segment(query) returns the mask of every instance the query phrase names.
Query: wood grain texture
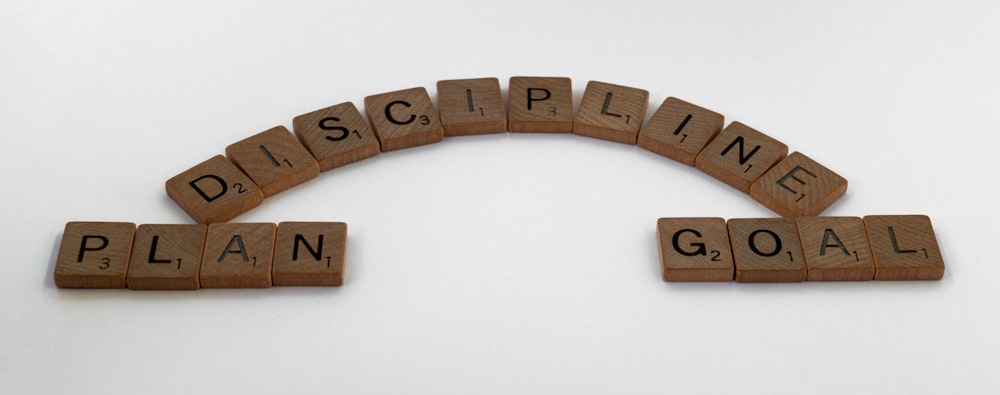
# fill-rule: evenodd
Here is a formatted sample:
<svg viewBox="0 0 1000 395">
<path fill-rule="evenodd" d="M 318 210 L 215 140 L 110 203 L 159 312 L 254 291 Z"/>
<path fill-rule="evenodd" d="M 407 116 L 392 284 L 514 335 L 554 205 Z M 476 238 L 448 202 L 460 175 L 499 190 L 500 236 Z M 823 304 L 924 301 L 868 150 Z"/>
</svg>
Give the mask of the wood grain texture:
<svg viewBox="0 0 1000 395">
<path fill-rule="evenodd" d="M 939 280 L 943 277 L 945 268 L 942 255 L 929 217 L 925 215 L 872 215 L 863 218 L 875 264 L 875 280 Z"/>
<path fill-rule="evenodd" d="M 639 133 L 637 141 L 639 146 L 653 152 L 694 167 L 696 157 L 704 148 L 721 130 L 724 123 L 724 116 L 718 113 L 673 97 L 667 97 L 649 121 L 644 124 Z"/>
<path fill-rule="evenodd" d="M 560 77 L 530 77 L 518 76 L 509 78 L 508 92 L 509 132 L 539 133 L 571 133 L 573 129 L 574 114 L 572 84 L 570 78 Z"/>
<path fill-rule="evenodd" d="M 506 132 L 507 128 L 507 115 L 498 78 L 478 78 L 476 79 L 442 80 L 437 82 L 437 96 L 440 113 L 440 117 L 445 136 L 456 136 Z"/>
<path fill-rule="evenodd" d="M 795 223 L 794 220 L 781 218 L 755 218 L 751 219 L 729 219 L 728 224 L 735 266 L 735 281 L 740 282 L 752 283 L 763 282 L 800 282 L 806 279 L 807 269 Z"/>
<path fill-rule="evenodd" d="M 54 271 L 54 283 L 61 288 L 126 288 L 126 278 L 136 227 L 135 223 L 123 222 L 68 222 L 65 227 L 61 240 Z"/>
<path fill-rule="evenodd" d="M 272 267 L 276 229 L 276 225 L 272 223 L 215 223 L 208 226 L 205 246 L 200 274 L 201 288 L 266 288 L 272 285 Z"/>
<path fill-rule="evenodd" d="M 580 107 L 574 119 L 573 134 L 587 136 L 627 144 L 636 144 L 638 134 L 645 114 L 649 96 L 648 91 L 636 88 L 595 81 L 589 81 L 582 98 Z"/>
<path fill-rule="evenodd" d="M 293 120 L 293 126 L 294 132 L 302 144 L 317 160 L 321 171 L 325 171 L 374 156 L 380 152 L 379 142 L 370 126 L 352 102 L 346 102 L 297 116 Z"/>
<path fill-rule="evenodd" d="M 801 243 L 807 268 L 807 281 L 866 281 L 874 278 L 875 268 L 864 223 L 860 217 L 800 217 L 795 220 Z"/>
<path fill-rule="evenodd" d="M 711 141 L 696 157 L 695 166 L 699 169 L 717 179 L 745 193 L 749 193 L 751 184 L 758 179 L 788 154 L 788 146 L 750 127 L 739 122 L 732 122 Z"/>
<path fill-rule="evenodd" d="M 383 152 L 401 149 L 443 141 L 444 132 L 436 110 L 425 88 L 421 87 L 407 89 L 369 96 L 364 99 L 366 113 L 376 134 Z"/>
<path fill-rule="evenodd" d="M 138 227 L 133 245 L 127 278 L 128 288 L 139 290 L 195 290 L 200 288 L 199 276 L 206 234 L 208 226 L 197 224 L 143 224 Z"/>
<path fill-rule="evenodd" d="M 203 224 L 227 221 L 261 204 L 263 200 L 263 193 L 254 182 L 231 162 L 220 154 L 169 179 L 165 184 L 166 193 L 172 199 L 197 222 Z"/>
<path fill-rule="evenodd" d="M 343 284 L 347 237 L 347 224 L 340 222 L 280 222 L 278 226 L 275 247 L 272 280 L 274 286 L 339 286 Z"/>
<path fill-rule="evenodd" d="M 316 160 L 300 142 L 283 126 L 278 126 L 232 144 L 225 148 L 226 156 L 259 186 L 265 198 L 316 177 L 319 172 L 319 166 Z"/>
<path fill-rule="evenodd" d="M 848 183 L 844 178 L 808 157 L 798 152 L 793 152 L 753 183 L 750 188 L 751 197 L 784 217 L 817 216 L 846 192 Z"/>
<path fill-rule="evenodd" d="M 662 272 L 664 281 L 678 282 L 701 281 L 732 281 L 734 274 L 734 264 L 726 222 L 723 218 L 660 218 L 657 222 L 658 238 Z"/>
</svg>

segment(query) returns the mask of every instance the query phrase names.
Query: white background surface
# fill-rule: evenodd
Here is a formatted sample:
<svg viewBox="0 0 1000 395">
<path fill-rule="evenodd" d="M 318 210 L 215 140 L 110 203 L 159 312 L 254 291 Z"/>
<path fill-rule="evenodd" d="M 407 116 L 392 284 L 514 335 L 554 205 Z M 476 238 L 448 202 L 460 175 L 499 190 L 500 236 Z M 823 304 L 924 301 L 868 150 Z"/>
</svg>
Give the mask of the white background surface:
<svg viewBox="0 0 1000 395">
<path fill-rule="evenodd" d="M 0 392 L 15 393 L 915 393 L 997 393 L 1000 389 L 998 294 L 996 148 L 1000 88 L 998 3 L 775 2 L 769 5 L 716 2 L 691 4 L 592 2 L 452 2 L 442 6 L 407 2 L 72 2 L 14 1 L 0 13 L 0 212 L 3 296 L 0 300 Z M 651 93 L 648 117 L 668 95 L 686 99 L 753 126 L 830 167 L 850 181 L 849 193 L 824 213 L 830 215 L 922 213 L 931 216 L 948 269 L 939 283 L 670 284 L 661 282 L 654 223 L 662 216 L 762 217 L 775 215 L 743 194 L 693 169 L 633 146 L 571 135 L 504 134 L 446 139 L 438 144 L 389 153 L 335 170 L 269 199 L 237 221 L 343 221 L 349 224 L 348 270 L 344 287 L 176 292 L 56 289 L 51 278 L 56 250 L 65 222 L 95 220 L 165 223 L 192 222 L 164 193 L 164 180 L 224 150 L 226 145 L 320 107 L 420 85 L 433 92 L 437 80 L 498 76 L 504 88 L 510 75 L 570 76 L 578 100 L 588 79 L 644 88 Z"/>
</svg>

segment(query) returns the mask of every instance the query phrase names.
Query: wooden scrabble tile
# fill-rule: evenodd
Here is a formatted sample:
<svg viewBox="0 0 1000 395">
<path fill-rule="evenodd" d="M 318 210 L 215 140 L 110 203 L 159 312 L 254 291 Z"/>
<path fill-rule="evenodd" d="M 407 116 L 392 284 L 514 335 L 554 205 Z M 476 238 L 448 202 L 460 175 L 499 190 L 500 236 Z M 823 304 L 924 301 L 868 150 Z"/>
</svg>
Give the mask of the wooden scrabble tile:
<svg viewBox="0 0 1000 395">
<path fill-rule="evenodd" d="M 384 152 L 438 142 L 443 139 L 444 132 L 437 114 L 426 90 L 421 87 L 402 90 L 369 96 L 364 99 L 366 113 L 380 142 L 381 150 Z"/>
<path fill-rule="evenodd" d="M 857 281 L 872 280 L 876 271 L 863 221 L 858 217 L 800 217 L 795 220 L 807 268 L 807 281 Z"/>
<path fill-rule="evenodd" d="M 292 187 L 317 176 L 319 172 L 319 166 L 316 160 L 284 126 L 278 126 L 227 146 L 225 155 L 254 181 L 261 189 L 265 198 Z"/>
<path fill-rule="evenodd" d="M 217 223 L 209 225 L 207 233 L 200 274 L 201 288 L 266 288 L 272 285 L 272 267 L 276 228 L 274 223 Z"/>
<path fill-rule="evenodd" d="M 571 79 L 563 77 L 522 77 L 510 77 L 508 88 L 508 106 L 509 116 L 508 127 L 510 132 L 551 133 L 569 133 L 573 131 L 573 96 Z"/>
<path fill-rule="evenodd" d="M 380 151 L 379 143 L 372 129 L 352 102 L 346 102 L 297 116 L 293 120 L 294 131 L 300 141 L 319 162 L 320 170 L 324 171 L 374 156 Z"/>
<path fill-rule="evenodd" d="M 794 152 L 772 168 L 750 186 L 750 196 L 781 215 L 787 217 L 812 216 L 818 215 L 847 191 L 847 180 L 799 152 Z"/>
<path fill-rule="evenodd" d="M 726 221 L 721 218 L 660 218 L 657 222 L 659 247 L 664 281 L 733 281 L 734 267 Z"/>
<path fill-rule="evenodd" d="M 199 276 L 207 226 L 194 224 L 143 224 L 138 227 L 133 245 L 127 278 L 127 288 L 141 290 L 194 290 L 200 288 Z"/>
<path fill-rule="evenodd" d="M 735 281 L 740 282 L 798 282 L 806 280 L 807 271 L 798 234 L 794 220 L 782 218 L 756 218 L 752 219 L 729 219 L 728 224 L 735 265 Z"/>
<path fill-rule="evenodd" d="M 165 185 L 167 194 L 196 221 L 203 224 L 227 221 L 261 204 L 263 200 L 263 194 L 256 184 L 231 162 L 221 155 L 216 156 L 189 169 L 168 180 Z"/>
<path fill-rule="evenodd" d="M 938 280 L 942 278 L 945 270 L 943 259 L 929 217 L 922 215 L 879 215 L 863 217 L 875 263 L 875 280 Z"/>
<path fill-rule="evenodd" d="M 751 184 L 758 179 L 787 155 L 788 147 L 784 144 L 739 122 L 732 122 L 709 143 L 696 157 L 695 166 L 704 172 L 748 194 Z"/>
<path fill-rule="evenodd" d="M 440 118 L 444 131 L 445 136 L 454 136 L 504 132 L 507 128 L 507 116 L 498 78 L 480 78 L 478 79 L 444 80 L 437 82 L 438 103 L 440 108 Z"/>
<path fill-rule="evenodd" d="M 347 240 L 347 224 L 339 222 L 283 222 L 278 224 L 272 273 L 274 286 L 342 286 Z"/>
<path fill-rule="evenodd" d="M 126 288 L 126 275 L 136 227 L 135 223 L 119 222 L 68 222 L 65 227 L 62 237 L 54 271 L 54 281 L 57 286 L 63 288 Z"/>
<path fill-rule="evenodd" d="M 577 112 L 574 120 L 573 133 L 627 144 L 636 144 L 638 134 L 648 103 L 649 92 L 645 90 L 617 85 L 595 81 L 589 81 L 582 98 L 580 108 Z"/>
<path fill-rule="evenodd" d="M 668 97 L 657 110 L 648 122 L 644 124 L 638 136 L 638 145 L 650 151 L 694 167 L 696 157 L 703 149 L 721 130 L 724 122 L 723 115 L 673 97 Z"/>
</svg>

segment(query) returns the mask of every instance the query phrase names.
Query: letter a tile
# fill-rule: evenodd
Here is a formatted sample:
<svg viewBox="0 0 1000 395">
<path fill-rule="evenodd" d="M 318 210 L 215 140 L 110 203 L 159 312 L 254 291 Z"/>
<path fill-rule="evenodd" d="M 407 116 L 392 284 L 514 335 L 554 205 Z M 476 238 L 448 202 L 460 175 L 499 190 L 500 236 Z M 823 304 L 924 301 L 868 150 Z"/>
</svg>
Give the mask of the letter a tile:
<svg viewBox="0 0 1000 395">
<path fill-rule="evenodd" d="M 274 223 L 218 223 L 209 225 L 207 234 L 200 275 L 200 280 L 202 288 L 266 288 L 272 285 L 272 267 L 276 227 Z"/>
<path fill-rule="evenodd" d="M 250 177 L 261 189 L 265 198 L 304 182 L 317 176 L 319 172 L 319 166 L 316 160 L 284 126 L 278 126 L 230 145 L 226 149 L 226 156 Z"/>
<path fill-rule="evenodd" d="M 167 194 L 196 221 L 203 224 L 227 221 L 261 204 L 263 200 L 263 194 L 256 184 L 231 162 L 221 155 L 218 155 L 193 167 L 168 180 L 165 185 Z"/>
<path fill-rule="evenodd" d="M 945 267 L 929 216 L 924 215 L 879 215 L 863 217 L 875 263 L 875 280 L 937 280 L 942 279 Z"/>
<path fill-rule="evenodd" d="M 733 258 L 725 220 L 721 218 L 660 218 L 657 223 L 659 244 L 663 276 L 664 281 L 732 281 L 734 270 Z"/>
<path fill-rule="evenodd" d="M 57 286 L 63 288 L 126 288 L 126 278 L 136 226 L 134 223 L 120 222 L 70 222 L 65 225 L 54 272 L 54 281 Z"/>
<path fill-rule="evenodd" d="M 798 217 L 796 222 L 807 267 L 807 281 L 862 281 L 871 280 L 876 272 L 867 236 L 862 219 L 858 217 Z"/>
</svg>

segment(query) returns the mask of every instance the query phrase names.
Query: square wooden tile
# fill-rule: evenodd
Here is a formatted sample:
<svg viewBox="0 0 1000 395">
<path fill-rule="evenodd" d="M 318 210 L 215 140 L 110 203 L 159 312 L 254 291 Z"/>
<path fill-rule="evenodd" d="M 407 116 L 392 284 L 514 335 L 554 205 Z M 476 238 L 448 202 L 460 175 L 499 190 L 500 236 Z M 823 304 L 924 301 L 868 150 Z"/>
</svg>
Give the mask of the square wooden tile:
<svg viewBox="0 0 1000 395">
<path fill-rule="evenodd" d="M 200 288 L 199 276 L 207 226 L 192 224 L 141 224 L 136 232 L 127 277 L 127 288 L 141 290 L 194 290 Z"/>
<path fill-rule="evenodd" d="M 572 85 L 571 79 L 563 77 L 528 77 L 520 76 L 510 78 L 508 88 L 508 106 L 509 116 L 508 127 L 510 132 L 547 133 L 572 133 L 574 116 Z"/>
<path fill-rule="evenodd" d="M 440 118 L 444 131 L 445 136 L 455 136 L 505 132 L 507 128 L 507 115 L 498 78 L 479 78 L 477 79 L 443 80 L 437 82 L 438 103 L 440 110 Z"/>
<path fill-rule="evenodd" d="M 276 229 L 276 225 L 272 223 L 215 223 L 208 226 L 205 246 L 200 274 L 201 288 L 266 288 L 272 285 L 272 267 Z"/>
<path fill-rule="evenodd" d="M 379 143 L 372 129 L 353 103 L 345 102 L 339 104 L 297 116 L 293 120 L 294 131 L 300 141 L 317 160 L 321 171 L 325 171 L 374 156 L 380 152 Z"/>
<path fill-rule="evenodd" d="M 580 135 L 598 138 L 626 144 L 636 144 L 637 138 L 648 104 L 649 93 L 645 90 L 595 81 L 589 81 L 582 98 L 580 107 L 574 119 L 573 133 Z"/>
<path fill-rule="evenodd" d="M 135 223 L 121 222 L 68 222 L 64 229 L 54 271 L 54 281 L 57 286 L 63 288 L 126 288 L 126 276 L 136 227 Z"/>
<path fill-rule="evenodd" d="M 226 149 L 226 156 L 254 181 L 261 189 L 265 198 L 304 182 L 317 176 L 319 172 L 319 166 L 316 160 L 300 142 L 283 126 L 278 126 L 230 145 Z"/>
<path fill-rule="evenodd" d="M 735 281 L 750 283 L 763 282 L 800 282 L 806 280 L 807 270 L 799 238 L 794 220 L 782 218 L 755 218 L 751 219 L 729 219 L 728 224 L 735 265 Z"/>
<path fill-rule="evenodd" d="M 220 154 L 169 179 L 165 184 L 167 194 L 196 221 L 203 224 L 227 221 L 261 204 L 263 200 L 263 194 L 257 185 L 231 162 Z"/>
<path fill-rule="evenodd" d="M 938 280 L 942 278 L 945 268 L 941 252 L 938 245 L 930 219 L 925 215 L 877 215 L 863 217 L 875 263 L 875 280 Z"/>
<path fill-rule="evenodd" d="M 748 194 L 751 184 L 758 179 L 788 154 L 788 146 L 739 122 L 732 122 L 715 137 L 696 157 L 695 166 L 704 172 Z"/>
<path fill-rule="evenodd" d="M 817 216 L 846 192 L 848 182 L 844 178 L 799 152 L 794 152 L 776 165 L 750 186 L 750 196 L 760 202 L 780 215 L 786 217 Z"/>
<path fill-rule="evenodd" d="M 796 223 L 806 263 L 808 281 L 859 281 L 872 280 L 876 271 L 863 221 L 860 217 L 798 217 Z"/>
<path fill-rule="evenodd" d="M 378 139 L 383 152 L 407 148 L 441 141 L 445 135 L 436 110 L 425 88 L 421 87 L 412 88 L 369 96 L 364 99 L 365 110 Z"/>
<path fill-rule="evenodd" d="M 657 222 L 659 247 L 664 281 L 733 281 L 734 267 L 728 232 L 725 219 L 720 218 L 660 218 Z"/>
<path fill-rule="evenodd" d="M 347 240 L 347 224 L 339 222 L 281 222 L 278 226 L 275 248 L 273 271 L 273 286 L 342 286 Z"/>
<path fill-rule="evenodd" d="M 648 122 L 644 124 L 638 135 L 638 145 L 645 149 L 694 167 L 696 157 L 713 138 L 721 131 L 724 121 L 723 115 L 673 97 L 668 97 L 657 110 Z"/>
</svg>

